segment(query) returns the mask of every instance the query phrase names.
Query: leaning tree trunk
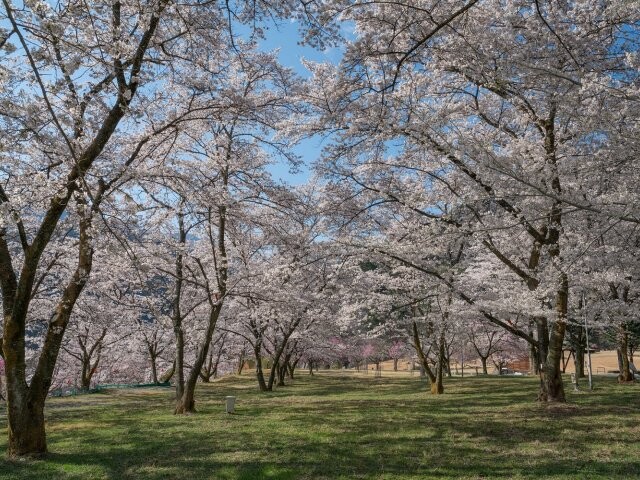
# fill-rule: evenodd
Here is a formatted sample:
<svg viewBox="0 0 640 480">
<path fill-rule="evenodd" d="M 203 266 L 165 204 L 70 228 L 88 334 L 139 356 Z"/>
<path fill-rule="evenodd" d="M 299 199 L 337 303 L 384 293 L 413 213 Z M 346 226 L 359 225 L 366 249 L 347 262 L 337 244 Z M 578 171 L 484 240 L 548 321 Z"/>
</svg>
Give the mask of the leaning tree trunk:
<svg viewBox="0 0 640 480">
<path fill-rule="evenodd" d="M 174 360 L 171 367 L 165 372 L 161 375 L 160 379 L 160 383 L 165 383 L 169 382 L 172 378 L 175 372 L 176 368 L 176 361 Z"/>
<path fill-rule="evenodd" d="M 175 414 L 184 414 L 195 413 L 195 388 L 203 365 L 206 361 L 217 321 L 222 308 L 222 300 L 215 303 L 211 302 L 207 328 L 198 353 L 197 354 L 186 382 L 181 396 L 176 399 Z M 220 293 L 224 295 L 224 291 Z"/>
<path fill-rule="evenodd" d="M 438 369 L 440 373 L 440 382 L 438 382 L 438 378 L 429 365 L 427 357 L 422 347 L 420 340 L 416 322 L 413 322 L 413 339 L 414 347 L 417 353 L 422 368 L 429 379 L 430 383 L 430 390 L 432 394 L 442 394 L 444 391 L 442 381 L 442 370 L 441 365 Z M 441 357 L 438 361 L 442 362 Z"/>
<path fill-rule="evenodd" d="M 64 335 L 74 306 L 83 290 L 92 267 L 93 251 L 91 244 L 91 217 L 84 217 L 79 224 L 79 254 L 77 266 L 70 280 L 66 285 L 52 321 L 48 325 L 40 355 L 29 386 L 25 374 L 25 345 L 24 326 L 26 322 L 29 298 L 23 292 L 30 292 L 33 285 L 22 285 L 22 276 L 17 287 L 21 291 L 15 293 L 18 300 L 9 313 L 5 304 L 5 313 L 2 349 L 5 362 L 5 371 L 7 387 L 8 451 L 10 457 L 44 455 L 47 451 L 44 417 L 44 405 L 53 377 L 55 366 Z M 33 267 L 37 267 L 37 261 L 33 261 Z"/>
</svg>

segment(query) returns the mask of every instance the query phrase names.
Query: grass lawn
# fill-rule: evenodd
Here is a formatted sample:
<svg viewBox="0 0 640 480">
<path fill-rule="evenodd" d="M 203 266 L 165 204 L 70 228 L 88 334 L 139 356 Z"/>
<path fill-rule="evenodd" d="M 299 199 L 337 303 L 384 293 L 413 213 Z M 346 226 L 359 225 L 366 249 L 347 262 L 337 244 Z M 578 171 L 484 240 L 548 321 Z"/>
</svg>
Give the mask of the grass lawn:
<svg viewBox="0 0 640 480">
<path fill-rule="evenodd" d="M 168 389 L 113 390 L 109 392 L 48 401 L 48 440 L 51 453 L 44 461 L 0 461 L 0 480 L 83 479 L 439 479 L 543 478 L 548 479 L 640 479 L 640 385 L 617 386 L 614 379 L 596 377 L 597 389 L 591 393 L 568 393 L 568 405 L 546 407 L 535 402 L 537 383 L 536 378 L 490 377 L 447 379 L 445 396 L 430 396 L 418 377 L 347 376 L 337 372 L 323 372 L 311 378 L 301 372 L 293 384 L 268 394 L 258 394 L 253 377 L 230 377 L 209 385 L 201 385 L 197 393 L 197 415 L 179 417 L 172 415 L 172 392 Z M 237 395 L 237 415 L 224 414 L 223 396 Z M 0 409 L 0 428 L 6 429 L 5 411 Z M 0 450 L 6 451 L 6 434 L 0 435 Z"/>
</svg>

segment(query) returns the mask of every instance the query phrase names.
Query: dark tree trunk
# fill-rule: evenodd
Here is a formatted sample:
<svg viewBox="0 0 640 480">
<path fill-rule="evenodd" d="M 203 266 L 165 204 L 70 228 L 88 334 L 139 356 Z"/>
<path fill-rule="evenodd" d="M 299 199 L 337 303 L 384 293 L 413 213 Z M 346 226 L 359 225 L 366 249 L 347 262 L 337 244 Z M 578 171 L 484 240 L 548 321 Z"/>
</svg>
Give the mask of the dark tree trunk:
<svg viewBox="0 0 640 480">
<path fill-rule="evenodd" d="M 220 312 L 223 304 L 219 301 L 215 303 L 211 299 L 207 329 L 203 338 L 198 352 L 181 395 L 177 397 L 176 407 L 174 414 L 195 413 L 195 388 L 203 365 L 208 355 L 211 342 Z"/>
<path fill-rule="evenodd" d="M 484 375 L 488 375 L 487 363 L 488 357 L 480 357 L 482 366 L 482 372 Z"/>
<path fill-rule="evenodd" d="M 195 389 L 185 388 L 182 394 L 176 401 L 175 409 L 174 414 L 186 414 L 195 413 L 195 402 L 194 397 Z"/>
<path fill-rule="evenodd" d="M 529 363 L 530 367 L 529 367 L 531 374 L 538 375 L 540 370 L 539 369 L 540 363 L 538 351 L 534 344 L 529 344 Z"/>
<path fill-rule="evenodd" d="M 244 351 L 240 354 L 237 371 L 237 375 L 241 375 L 244 368 L 245 360 L 245 356 Z"/>
<path fill-rule="evenodd" d="M 619 338 L 618 356 L 620 360 L 620 372 L 617 380 L 622 383 L 630 382 L 634 382 L 634 376 L 630 369 L 630 363 L 628 353 L 628 344 L 629 336 L 625 325 L 624 324 L 619 327 L 618 340 Z"/>
<path fill-rule="evenodd" d="M 84 393 L 89 392 L 91 384 L 92 374 L 91 370 L 90 359 L 83 359 L 82 365 L 81 378 L 81 389 Z"/>
<path fill-rule="evenodd" d="M 569 288 L 566 274 L 562 274 L 560 287 L 557 293 L 556 306 L 556 320 L 552 326 L 549 339 L 547 346 L 547 355 L 543 372 L 541 376 L 541 386 L 539 400 L 546 402 L 566 402 L 565 395 L 561 374 L 561 365 L 562 349 L 566 327 Z"/>
<path fill-rule="evenodd" d="M 585 367 L 584 369 L 585 361 L 585 349 L 583 344 L 578 344 L 574 353 L 574 364 L 576 376 L 578 378 L 585 378 Z"/>
<path fill-rule="evenodd" d="M 293 381 L 294 377 L 294 373 L 300 360 L 299 356 L 298 358 L 293 361 L 288 361 L 287 366 L 288 375 Z"/>
<path fill-rule="evenodd" d="M 269 390 L 266 383 L 263 370 L 261 354 L 261 348 L 259 344 L 254 348 L 254 352 L 256 364 L 256 376 L 258 381 L 259 389 L 264 392 Z"/>
<path fill-rule="evenodd" d="M 432 394 L 442 394 L 444 390 L 442 380 L 442 359 L 440 356 L 439 361 L 440 365 L 436 367 L 439 373 L 439 377 L 434 373 L 429 364 L 427 356 L 425 353 L 421 344 L 416 322 L 413 322 L 413 344 L 420 361 L 421 371 L 424 371 L 428 378 L 430 383 L 430 390 Z"/>
<path fill-rule="evenodd" d="M 397 372 L 398 370 L 398 364 L 399 360 L 398 358 L 394 358 L 393 361 L 393 368 L 394 372 Z"/>
<path fill-rule="evenodd" d="M 25 398 L 17 403 L 14 395 L 8 395 L 8 399 L 11 399 L 11 406 L 7 409 L 11 408 L 9 426 L 9 437 L 8 452 L 10 457 L 35 456 L 40 456 L 45 454 L 47 450 L 44 415 L 44 401 L 34 401 L 28 398 Z"/>
<path fill-rule="evenodd" d="M 450 360 L 447 358 L 445 362 L 445 358 L 446 352 L 445 347 L 445 331 L 442 327 L 439 345 L 438 359 L 438 363 L 436 377 L 436 381 L 435 390 L 433 384 L 431 388 L 432 393 L 439 394 L 444 393 L 443 378 L 443 370 L 446 364 Z M 449 373 L 450 376 L 450 370 Z"/>
<path fill-rule="evenodd" d="M 150 355 L 150 361 L 152 376 L 152 382 L 155 384 L 159 384 L 158 378 L 157 367 L 157 359 L 154 355 Z"/>
</svg>

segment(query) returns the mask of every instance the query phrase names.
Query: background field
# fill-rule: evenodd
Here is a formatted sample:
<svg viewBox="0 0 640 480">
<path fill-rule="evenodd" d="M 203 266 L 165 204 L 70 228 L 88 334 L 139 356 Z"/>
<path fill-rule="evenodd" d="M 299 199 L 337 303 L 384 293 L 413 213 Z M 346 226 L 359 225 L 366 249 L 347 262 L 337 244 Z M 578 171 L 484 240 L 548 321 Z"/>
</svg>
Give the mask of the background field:
<svg viewBox="0 0 640 480">
<path fill-rule="evenodd" d="M 87 479 L 446 479 L 536 478 L 563 479 L 640 479 L 640 385 L 617 385 L 614 379 L 597 377 L 595 392 L 568 392 L 569 405 L 546 407 L 536 403 L 536 378 L 491 377 L 447 378 L 445 396 L 428 395 L 420 378 L 398 375 L 383 377 L 322 371 L 313 378 L 301 373 L 292 385 L 268 394 L 257 393 L 253 377 L 229 377 L 212 384 L 200 386 L 197 394 L 199 414 L 186 417 L 172 416 L 172 392 L 168 389 L 116 390 L 99 394 L 49 400 L 47 412 L 49 448 L 52 452 L 46 460 L 9 462 L 0 459 L 0 480 Z M 223 397 L 230 394 L 238 396 L 237 415 L 224 414 Z M 7 420 L 3 410 L 0 414 L 0 427 L 4 430 Z M 5 434 L 0 437 L 0 449 L 6 450 Z"/>
</svg>

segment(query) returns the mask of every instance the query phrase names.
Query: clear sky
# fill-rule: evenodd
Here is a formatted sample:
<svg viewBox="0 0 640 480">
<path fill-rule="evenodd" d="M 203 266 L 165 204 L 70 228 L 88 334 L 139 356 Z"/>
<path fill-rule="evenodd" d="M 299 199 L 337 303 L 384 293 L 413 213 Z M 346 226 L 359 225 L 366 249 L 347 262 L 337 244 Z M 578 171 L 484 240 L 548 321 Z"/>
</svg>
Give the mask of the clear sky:
<svg viewBox="0 0 640 480">
<path fill-rule="evenodd" d="M 284 22 L 277 26 L 272 26 L 266 33 L 266 38 L 260 42 L 260 48 L 269 51 L 279 49 L 279 59 L 282 64 L 293 69 L 298 74 L 303 77 L 309 77 L 309 73 L 303 66 L 301 61 L 303 58 L 308 60 L 338 63 L 342 55 L 342 51 L 338 48 L 331 48 L 322 51 L 306 46 L 299 45 L 300 36 L 297 22 Z M 300 173 L 294 174 L 290 173 L 290 166 L 286 164 L 273 165 L 270 170 L 275 178 L 293 184 L 300 184 L 306 182 L 310 175 L 308 165 L 318 158 L 322 147 L 319 139 L 311 139 L 303 142 L 294 150 L 304 161 L 306 166 L 302 167 Z"/>
</svg>

